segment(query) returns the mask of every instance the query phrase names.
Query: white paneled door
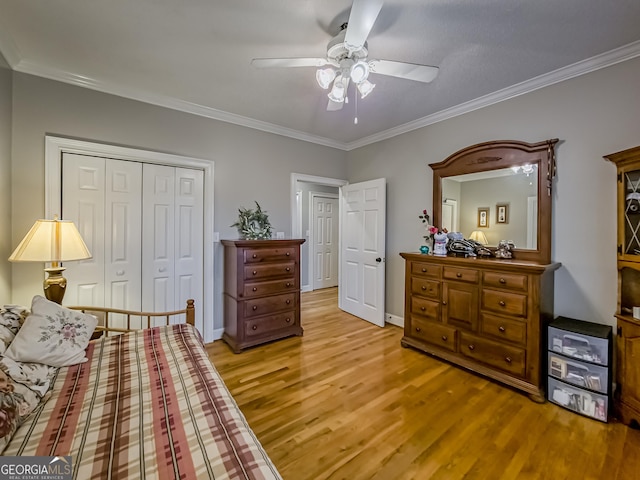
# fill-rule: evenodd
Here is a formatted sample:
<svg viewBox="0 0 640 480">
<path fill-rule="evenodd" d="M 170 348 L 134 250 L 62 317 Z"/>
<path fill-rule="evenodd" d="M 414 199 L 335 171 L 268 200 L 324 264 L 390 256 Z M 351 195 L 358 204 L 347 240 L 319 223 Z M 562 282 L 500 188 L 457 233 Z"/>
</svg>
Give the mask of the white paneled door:
<svg viewBox="0 0 640 480">
<path fill-rule="evenodd" d="M 64 153 L 62 160 L 62 218 L 75 221 L 93 256 L 90 260 L 67 263 L 69 284 L 65 298 L 65 304 L 106 306 L 135 310 L 165 311 L 183 308 L 186 299 L 193 298 L 201 306 L 203 294 L 203 171 L 92 156 Z"/>
<path fill-rule="evenodd" d="M 385 280 L 385 235 L 386 213 L 386 179 L 379 179 L 345 186 L 340 188 L 341 221 L 340 249 L 341 255 L 340 265 L 339 306 L 345 311 L 382 327 L 384 326 Z"/>
<path fill-rule="evenodd" d="M 313 289 L 320 289 L 338 286 L 338 229 L 339 222 L 338 213 L 338 198 L 321 196 L 317 194 L 312 194 L 312 199 L 313 245 L 312 257 L 313 265 Z"/>
</svg>

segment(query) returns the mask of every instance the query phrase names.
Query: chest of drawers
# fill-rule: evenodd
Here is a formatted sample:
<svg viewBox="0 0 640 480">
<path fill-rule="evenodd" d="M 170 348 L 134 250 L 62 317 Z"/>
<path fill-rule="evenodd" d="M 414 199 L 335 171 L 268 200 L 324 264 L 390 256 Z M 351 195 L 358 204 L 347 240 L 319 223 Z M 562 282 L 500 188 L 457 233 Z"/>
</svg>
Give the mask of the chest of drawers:
<svg viewBox="0 0 640 480">
<path fill-rule="evenodd" d="M 542 265 L 534 262 L 519 262 L 514 260 L 478 259 L 433 256 L 409 253 L 400 253 L 406 261 L 405 276 L 405 305 L 403 346 L 413 347 L 528 393 L 534 401 L 544 401 L 544 329 L 547 322 L 553 318 L 553 274 L 560 264 L 556 263 Z"/>
<path fill-rule="evenodd" d="M 237 353 L 248 347 L 293 335 L 302 335 L 303 331 L 300 320 L 300 245 L 304 242 L 303 238 L 291 240 L 221 240 L 224 247 L 224 330 L 223 339 Z"/>
</svg>

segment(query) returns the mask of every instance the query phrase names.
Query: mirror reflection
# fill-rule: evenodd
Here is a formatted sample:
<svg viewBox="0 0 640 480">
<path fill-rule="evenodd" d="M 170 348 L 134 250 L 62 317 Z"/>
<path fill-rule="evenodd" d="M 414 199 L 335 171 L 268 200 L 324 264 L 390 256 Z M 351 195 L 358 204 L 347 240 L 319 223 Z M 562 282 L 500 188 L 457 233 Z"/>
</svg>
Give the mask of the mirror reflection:
<svg viewBox="0 0 640 480">
<path fill-rule="evenodd" d="M 497 246 L 500 240 L 511 240 L 518 249 L 537 249 L 538 168 L 536 164 L 527 164 L 522 166 L 442 178 L 442 227 L 450 231 L 461 232 L 465 238 L 473 238 L 489 246 Z"/>
</svg>

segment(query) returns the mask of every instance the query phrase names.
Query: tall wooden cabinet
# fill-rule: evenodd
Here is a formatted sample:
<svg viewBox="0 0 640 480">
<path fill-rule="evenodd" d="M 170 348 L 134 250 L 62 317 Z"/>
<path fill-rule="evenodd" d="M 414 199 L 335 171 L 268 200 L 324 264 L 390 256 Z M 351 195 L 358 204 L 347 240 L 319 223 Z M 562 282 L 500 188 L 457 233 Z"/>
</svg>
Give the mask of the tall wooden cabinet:
<svg viewBox="0 0 640 480">
<path fill-rule="evenodd" d="M 402 345 L 413 347 L 526 392 L 536 401 L 544 401 L 544 383 L 546 378 L 542 353 L 546 348 L 544 334 L 547 322 L 553 318 L 554 272 L 561 265 L 557 263 L 543 264 L 527 261 L 448 257 L 442 257 L 410 253 L 400 253 L 406 261 L 405 274 L 405 324 Z"/>
<path fill-rule="evenodd" d="M 633 307 L 640 307 L 640 146 L 605 156 L 617 166 L 617 209 L 618 237 L 617 248 L 618 288 L 616 343 L 616 381 L 615 404 L 616 414 L 623 423 L 640 426 L 640 318 L 634 318 Z"/>
<path fill-rule="evenodd" d="M 306 240 L 300 239 L 290 240 L 221 240 L 224 247 L 224 330 L 223 339 L 237 353 L 246 348 L 293 335 L 302 335 L 303 331 L 300 320 L 300 245 Z"/>
</svg>

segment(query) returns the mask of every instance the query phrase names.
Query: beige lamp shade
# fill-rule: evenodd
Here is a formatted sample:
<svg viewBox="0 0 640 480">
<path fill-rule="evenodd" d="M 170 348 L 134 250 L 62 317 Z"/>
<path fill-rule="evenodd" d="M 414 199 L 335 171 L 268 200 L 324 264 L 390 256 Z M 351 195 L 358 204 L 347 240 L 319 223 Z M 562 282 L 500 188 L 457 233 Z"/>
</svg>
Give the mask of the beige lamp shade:
<svg viewBox="0 0 640 480">
<path fill-rule="evenodd" d="M 473 240 L 480 243 L 484 245 L 488 244 L 488 241 L 484 232 L 478 230 L 471 232 L 469 239 Z"/>
<path fill-rule="evenodd" d="M 52 220 L 37 220 L 9 258 L 13 262 L 60 262 L 87 259 L 93 257 L 88 249 L 74 223 L 70 221 L 56 219 Z"/>
</svg>

